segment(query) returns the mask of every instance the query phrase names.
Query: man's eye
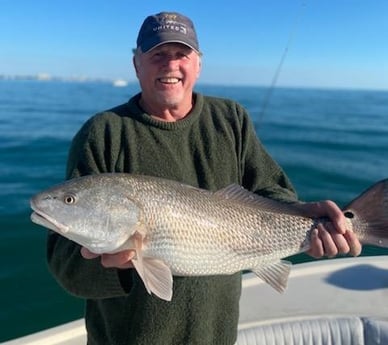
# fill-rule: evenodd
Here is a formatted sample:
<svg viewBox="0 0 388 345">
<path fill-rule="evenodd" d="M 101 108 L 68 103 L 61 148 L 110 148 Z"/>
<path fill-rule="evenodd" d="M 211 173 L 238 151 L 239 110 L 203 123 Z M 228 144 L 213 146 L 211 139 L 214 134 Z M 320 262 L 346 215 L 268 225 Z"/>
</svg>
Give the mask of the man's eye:
<svg viewBox="0 0 388 345">
<path fill-rule="evenodd" d="M 152 60 L 158 61 L 163 59 L 165 58 L 165 54 L 158 52 L 154 53 L 152 56 Z"/>
</svg>

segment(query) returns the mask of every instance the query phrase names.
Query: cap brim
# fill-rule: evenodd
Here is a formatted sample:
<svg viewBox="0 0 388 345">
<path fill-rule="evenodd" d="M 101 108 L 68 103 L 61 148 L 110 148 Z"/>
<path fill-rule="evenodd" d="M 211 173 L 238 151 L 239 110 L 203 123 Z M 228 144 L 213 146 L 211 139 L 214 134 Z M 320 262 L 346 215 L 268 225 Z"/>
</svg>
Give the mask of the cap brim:
<svg viewBox="0 0 388 345">
<path fill-rule="evenodd" d="M 180 40 L 167 40 L 169 41 L 164 41 L 157 44 L 148 49 L 148 50 L 142 52 L 148 52 L 164 44 L 171 43 L 177 43 L 182 44 L 186 46 L 199 53 L 199 50 L 193 47 L 193 46 L 186 42 L 184 42 Z"/>
</svg>

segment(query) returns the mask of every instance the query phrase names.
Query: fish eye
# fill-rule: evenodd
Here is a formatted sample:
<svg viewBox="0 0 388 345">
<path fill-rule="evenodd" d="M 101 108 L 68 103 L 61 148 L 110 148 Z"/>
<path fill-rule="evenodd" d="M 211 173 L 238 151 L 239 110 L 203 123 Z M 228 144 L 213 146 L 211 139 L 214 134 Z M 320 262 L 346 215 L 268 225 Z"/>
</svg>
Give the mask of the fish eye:
<svg viewBox="0 0 388 345">
<path fill-rule="evenodd" d="M 64 200 L 65 204 L 70 205 L 75 203 L 76 201 L 76 197 L 74 195 L 70 194 L 64 196 Z"/>
</svg>

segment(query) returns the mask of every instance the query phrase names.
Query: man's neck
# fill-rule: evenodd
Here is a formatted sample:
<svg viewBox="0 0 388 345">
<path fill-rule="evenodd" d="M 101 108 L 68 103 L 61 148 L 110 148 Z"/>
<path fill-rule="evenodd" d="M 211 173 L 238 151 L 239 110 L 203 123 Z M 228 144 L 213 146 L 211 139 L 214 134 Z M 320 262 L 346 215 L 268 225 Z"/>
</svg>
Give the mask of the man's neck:
<svg viewBox="0 0 388 345">
<path fill-rule="evenodd" d="M 168 122 L 173 122 L 181 120 L 189 114 L 193 107 L 194 99 L 192 98 L 190 102 L 183 103 L 181 104 L 161 107 L 159 106 L 152 106 L 152 104 L 145 102 L 142 96 L 139 101 L 140 107 L 148 114 L 152 117 L 158 120 Z"/>
</svg>

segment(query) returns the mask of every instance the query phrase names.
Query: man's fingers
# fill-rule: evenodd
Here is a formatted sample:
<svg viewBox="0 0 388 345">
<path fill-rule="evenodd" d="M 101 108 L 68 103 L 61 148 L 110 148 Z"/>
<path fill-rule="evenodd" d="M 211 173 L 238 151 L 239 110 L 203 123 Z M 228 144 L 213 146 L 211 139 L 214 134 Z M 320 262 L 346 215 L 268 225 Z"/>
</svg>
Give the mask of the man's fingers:
<svg viewBox="0 0 388 345">
<path fill-rule="evenodd" d="M 100 256 L 101 255 L 93 253 L 86 248 L 84 247 L 82 247 L 80 253 L 81 251 L 81 255 L 86 259 L 94 259 Z"/>
<path fill-rule="evenodd" d="M 317 230 L 316 228 L 312 230 L 311 237 L 311 248 L 306 253 L 315 258 L 319 258 L 323 256 L 324 254 L 324 250 L 322 242 L 320 238 L 319 239 L 318 228 Z"/>
<path fill-rule="evenodd" d="M 336 243 L 334 239 L 335 235 L 333 236 L 329 230 L 321 223 L 317 226 L 318 230 L 318 234 L 322 242 L 322 244 L 324 251 L 324 255 L 328 257 L 333 257 L 337 255 L 338 253 L 338 249 Z"/>
<path fill-rule="evenodd" d="M 132 260 L 135 256 L 136 252 L 132 250 L 127 250 L 113 254 L 102 254 L 101 259 L 101 263 L 104 267 L 109 268 L 121 268 L 121 269 L 133 267 Z"/>
<path fill-rule="evenodd" d="M 96 254 L 91 252 L 83 246 L 81 249 L 81 255 L 86 259 L 93 259 L 101 257 L 101 263 L 103 267 L 110 268 L 117 268 L 124 269 L 133 267 L 132 260 L 136 255 L 136 252 L 133 250 L 126 250 L 113 254 Z"/>
<path fill-rule="evenodd" d="M 338 253 L 334 255 L 341 254 L 347 254 L 350 252 L 351 248 L 345 235 L 347 231 L 343 234 L 337 232 L 333 224 L 329 222 L 324 224 L 325 229 L 329 234 L 336 248 L 337 252 Z"/>
<path fill-rule="evenodd" d="M 323 256 L 333 257 L 339 254 L 349 254 L 353 256 L 357 256 L 361 254 L 362 247 L 357 237 L 353 232 L 348 230 L 343 234 L 337 232 L 333 224 L 329 222 L 323 223 L 318 224 L 317 228 L 312 231 L 311 238 L 311 248 L 307 253 L 311 256 L 315 258 L 319 258 Z"/>
<path fill-rule="evenodd" d="M 357 237 L 354 233 L 353 231 L 347 231 L 344 235 L 344 236 L 346 239 L 350 249 L 349 252 L 349 254 L 353 256 L 357 256 L 361 254 L 362 248 L 362 246 Z"/>
</svg>

